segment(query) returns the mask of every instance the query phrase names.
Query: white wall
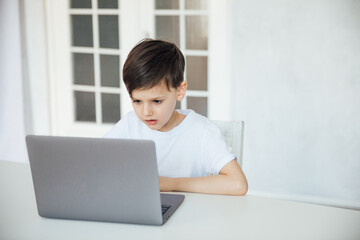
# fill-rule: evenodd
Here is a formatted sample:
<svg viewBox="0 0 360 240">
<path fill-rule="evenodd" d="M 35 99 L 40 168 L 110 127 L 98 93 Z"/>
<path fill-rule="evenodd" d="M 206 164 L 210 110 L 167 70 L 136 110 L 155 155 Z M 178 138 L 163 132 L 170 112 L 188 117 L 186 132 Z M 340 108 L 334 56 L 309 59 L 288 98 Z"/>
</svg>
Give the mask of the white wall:
<svg viewBox="0 0 360 240">
<path fill-rule="evenodd" d="M 331 1 L 323 0 L 309 1 L 295 0 L 291 1 L 281 0 L 233 0 L 231 4 L 233 25 L 231 34 L 232 44 L 233 118 L 245 120 L 244 169 L 249 180 L 250 192 L 269 193 L 276 195 L 286 195 L 289 199 L 293 195 L 337 199 L 350 205 L 360 206 L 360 1 L 343 0 Z"/>
<path fill-rule="evenodd" d="M 0 3 L 0 160 L 23 161 L 27 161 L 25 142 L 24 108 L 23 99 L 22 68 L 21 36 L 20 21 L 20 10 L 18 1 L 6 0 L 1 0 Z"/>
</svg>

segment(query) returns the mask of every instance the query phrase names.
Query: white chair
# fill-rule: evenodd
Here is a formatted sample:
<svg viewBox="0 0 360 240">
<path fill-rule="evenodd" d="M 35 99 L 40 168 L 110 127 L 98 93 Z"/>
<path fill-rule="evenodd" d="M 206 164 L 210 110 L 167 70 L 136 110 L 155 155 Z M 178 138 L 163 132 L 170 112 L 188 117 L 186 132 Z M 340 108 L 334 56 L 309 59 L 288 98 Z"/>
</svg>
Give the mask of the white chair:
<svg viewBox="0 0 360 240">
<path fill-rule="evenodd" d="M 225 141 L 228 147 L 232 153 L 236 155 L 238 164 L 242 166 L 243 149 L 244 127 L 244 121 L 224 121 L 212 120 L 212 124 L 213 123 L 219 128 L 223 135 Z"/>
</svg>

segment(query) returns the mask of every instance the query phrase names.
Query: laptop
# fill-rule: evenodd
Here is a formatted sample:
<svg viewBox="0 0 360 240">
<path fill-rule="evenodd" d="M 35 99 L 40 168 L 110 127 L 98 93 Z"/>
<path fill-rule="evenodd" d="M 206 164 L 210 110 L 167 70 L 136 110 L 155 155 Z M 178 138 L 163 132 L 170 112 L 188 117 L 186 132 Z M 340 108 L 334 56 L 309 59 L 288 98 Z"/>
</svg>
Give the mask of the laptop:
<svg viewBox="0 0 360 240">
<path fill-rule="evenodd" d="M 27 135 L 26 140 L 37 205 L 39 215 L 48 218 L 97 221 L 153 225 L 163 225 L 184 200 L 184 196 L 176 194 L 160 194 L 155 145 L 152 140 L 140 140 L 93 138 L 67 137 L 43 136 Z"/>
</svg>

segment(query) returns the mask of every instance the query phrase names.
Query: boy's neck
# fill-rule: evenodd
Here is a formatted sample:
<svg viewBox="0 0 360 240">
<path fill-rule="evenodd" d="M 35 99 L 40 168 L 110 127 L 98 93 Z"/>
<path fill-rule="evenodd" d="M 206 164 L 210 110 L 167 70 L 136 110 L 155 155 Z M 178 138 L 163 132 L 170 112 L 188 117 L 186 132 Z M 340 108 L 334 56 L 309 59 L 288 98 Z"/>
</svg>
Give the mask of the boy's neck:
<svg viewBox="0 0 360 240">
<path fill-rule="evenodd" d="M 163 128 L 158 130 L 158 131 L 165 132 L 171 131 L 174 128 L 181 124 L 181 123 L 185 118 L 187 116 L 180 113 L 175 110 L 174 111 L 168 122 Z"/>
</svg>

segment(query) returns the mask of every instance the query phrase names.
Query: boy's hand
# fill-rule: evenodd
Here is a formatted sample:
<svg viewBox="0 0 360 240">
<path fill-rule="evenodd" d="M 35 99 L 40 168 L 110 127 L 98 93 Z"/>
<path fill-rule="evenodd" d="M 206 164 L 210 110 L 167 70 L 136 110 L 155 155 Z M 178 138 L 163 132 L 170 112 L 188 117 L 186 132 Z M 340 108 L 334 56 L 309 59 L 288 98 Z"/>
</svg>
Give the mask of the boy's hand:
<svg viewBox="0 0 360 240">
<path fill-rule="evenodd" d="M 236 195 L 238 196 L 247 194 L 248 188 L 248 184 L 245 176 L 242 170 L 236 161 L 236 158 L 227 164 L 223 167 L 218 175 L 207 176 L 203 177 L 172 178 L 166 177 L 159 177 L 160 191 L 167 191 L 194 192 L 212 194 L 223 194 Z"/>
</svg>

